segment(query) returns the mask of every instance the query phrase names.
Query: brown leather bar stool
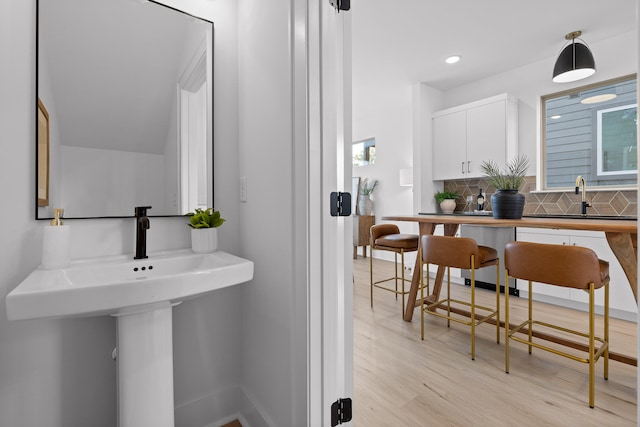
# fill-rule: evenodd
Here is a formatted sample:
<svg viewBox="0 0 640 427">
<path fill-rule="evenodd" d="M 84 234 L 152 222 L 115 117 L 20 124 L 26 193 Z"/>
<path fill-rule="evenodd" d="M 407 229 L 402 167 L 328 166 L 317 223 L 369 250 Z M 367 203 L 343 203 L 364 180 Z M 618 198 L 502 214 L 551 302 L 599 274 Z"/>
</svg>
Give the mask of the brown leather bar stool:
<svg viewBox="0 0 640 427">
<path fill-rule="evenodd" d="M 471 327 L 471 359 L 475 360 L 475 330 L 476 326 L 494 317 L 496 321 L 496 341 L 500 343 L 500 327 L 499 306 L 500 284 L 499 259 L 496 249 L 484 246 L 479 246 L 474 239 L 458 237 L 425 235 L 422 239 L 420 251 L 421 265 L 427 264 L 427 280 L 429 280 L 429 264 L 447 267 L 447 297 L 431 304 L 423 304 L 421 308 L 421 336 L 424 340 L 424 313 L 446 318 L 448 328 L 452 320 Z M 496 304 L 494 308 L 477 305 L 475 301 L 475 270 L 486 267 L 496 265 Z M 450 267 L 465 269 L 469 269 L 471 273 L 471 291 L 470 302 L 451 298 L 450 285 Z M 470 319 L 468 320 L 453 316 L 451 308 L 452 303 L 470 308 Z M 486 312 L 485 316 L 477 315 L 476 310 Z M 446 307 L 446 314 L 435 311 Z M 424 292 L 421 290 L 421 300 L 424 301 Z"/>
<path fill-rule="evenodd" d="M 419 235 L 410 234 L 401 234 L 397 225 L 393 224 L 380 224 L 370 227 L 370 244 L 371 248 L 370 265 L 370 291 L 371 307 L 373 307 L 373 291 L 374 287 L 395 293 L 396 297 L 401 294 L 402 302 L 402 315 L 404 315 L 405 305 L 405 300 L 404 296 L 409 293 L 409 289 L 405 291 L 405 282 L 411 280 L 405 278 L 405 271 L 404 254 L 408 252 L 414 252 L 418 250 Z M 373 250 L 382 250 L 394 252 L 395 262 L 395 275 L 391 277 L 380 280 L 374 282 L 373 275 Z M 401 258 L 401 272 L 400 277 L 398 274 L 398 254 Z M 391 281 L 395 282 L 394 288 L 382 285 L 382 284 Z M 398 289 L 398 280 L 401 284 L 401 290 Z"/>
<path fill-rule="evenodd" d="M 523 242 L 509 242 L 505 248 L 506 281 L 510 277 L 528 281 L 528 319 L 511 330 L 509 323 L 509 305 L 508 294 L 505 294 L 505 372 L 509 373 L 509 339 L 527 344 L 530 355 L 534 347 L 580 362 L 589 364 L 589 407 L 594 408 L 594 382 L 595 364 L 600 357 L 604 355 L 604 378 L 608 380 L 609 340 L 609 263 L 599 259 L 595 252 L 585 247 Z M 561 326 L 532 319 L 532 281 L 548 284 L 584 290 L 589 292 L 589 322 L 588 333 L 565 328 Z M 533 341 L 534 325 L 564 332 L 588 339 L 588 358 L 580 357 Z M 595 337 L 595 290 L 604 286 L 604 338 Z M 514 335 L 519 332 L 524 334 L 525 338 Z M 597 340 L 600 344 L 599 348 L 594 347 Z"/>
</svg>

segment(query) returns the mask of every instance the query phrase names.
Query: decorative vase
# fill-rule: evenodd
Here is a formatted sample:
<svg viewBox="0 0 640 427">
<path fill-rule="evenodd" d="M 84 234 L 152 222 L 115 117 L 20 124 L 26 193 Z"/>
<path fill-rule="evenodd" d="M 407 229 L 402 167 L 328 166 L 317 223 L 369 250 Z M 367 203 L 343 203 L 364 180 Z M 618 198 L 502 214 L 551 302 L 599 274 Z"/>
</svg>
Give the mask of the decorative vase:
<svg viewBox="0 0 640 427">
<path fill-rule="evenodd" d="M 440 204 L 441 210 L 445 213 L 453 213 L 456 207 L 456 201 L 453 199 L 444 199 Z"/>
<path fill-rule="evenodd" d="M 373 203 L 370 198 L 370 195 L 361 195 L 359 201 L 359 214 L 362 215 L 371 215 L 373 210 Z"/>
<path fill-rule="evenodd" d="M 491 206 L 494 218 L 499 219 L 520 219 L 522 216 L 526 197 L 517 190 L 496 190 L 498 191 L 491 196 Z"/>
<path fill-rule="evenodd" d="M 198 253 L 208 253 L 216 251 L 218 242 L 217 235 L 217 228 L 203 228 L 197 229 L 193 228 L 191 231 L 191 238 L 192 248 L 193 252 Z"/>
</svg>

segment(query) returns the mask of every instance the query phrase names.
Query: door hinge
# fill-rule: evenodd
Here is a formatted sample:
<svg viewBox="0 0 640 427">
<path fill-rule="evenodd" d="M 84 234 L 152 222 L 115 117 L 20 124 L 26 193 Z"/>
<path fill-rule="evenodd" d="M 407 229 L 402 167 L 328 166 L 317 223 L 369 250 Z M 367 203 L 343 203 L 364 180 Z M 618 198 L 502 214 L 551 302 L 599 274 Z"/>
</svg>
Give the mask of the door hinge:
<svg viewBox="0 0 640 427">
<path fill-rule="evenodd" d="M 350 10 L 350 0 L 329 0 L 330 4 L 339 12 L 341 10 Z"/>
<path fill-rule="evenodd" d="M 332 192 L 330 195 L 330 212 L 331 216 L 351 216 L 351 194 L 347 192 L 344 193 L 340 192 Z"/>
<path fill-rule="evenodd" d="M 334 427 L 338 425 L 352 420 L 352 398 L 342 398 L 331 404 L 331 427 Z"/>
</svg>

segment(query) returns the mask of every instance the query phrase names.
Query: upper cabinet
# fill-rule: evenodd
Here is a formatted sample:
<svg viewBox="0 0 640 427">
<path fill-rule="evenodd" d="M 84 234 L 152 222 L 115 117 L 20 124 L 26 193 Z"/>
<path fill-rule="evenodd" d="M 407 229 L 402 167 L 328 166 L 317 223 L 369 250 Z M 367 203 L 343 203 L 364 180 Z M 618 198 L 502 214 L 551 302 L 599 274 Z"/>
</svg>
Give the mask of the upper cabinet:
<svg viewBox="0 0 640 427">
<path fill-rule="evenodd" d="M 442 180 L 476 178 L 483 176 L 480 166 L 483 161 L 494 161 L 502 167 L 509 160 L 517 155 L 518 143 L 518 100 L 506 93 L 437 112 L 432 115 L 433 135 L 433 155 L 432 160 L 434 180 Z"/>
</svg>

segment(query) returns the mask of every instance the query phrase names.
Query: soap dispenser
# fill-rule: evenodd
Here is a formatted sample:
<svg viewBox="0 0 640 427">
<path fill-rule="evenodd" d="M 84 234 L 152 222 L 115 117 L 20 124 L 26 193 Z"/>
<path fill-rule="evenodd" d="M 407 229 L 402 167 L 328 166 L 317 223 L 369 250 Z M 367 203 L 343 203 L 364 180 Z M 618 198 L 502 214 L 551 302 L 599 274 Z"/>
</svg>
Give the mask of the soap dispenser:
<svg viewBox="0 0 640 427">
<path fill-rule="evenodd" d="M 63 219 L 64 209 L 56 208 L 54 211 L 54 217 L 50 222 L 50 226 L 44 227 L 42 257 L 41 267 L 44 269 L 50 269 L 63 268 L 68 266 L 70 262 L 70 227 L 63 225 Z"/>
</svg>

